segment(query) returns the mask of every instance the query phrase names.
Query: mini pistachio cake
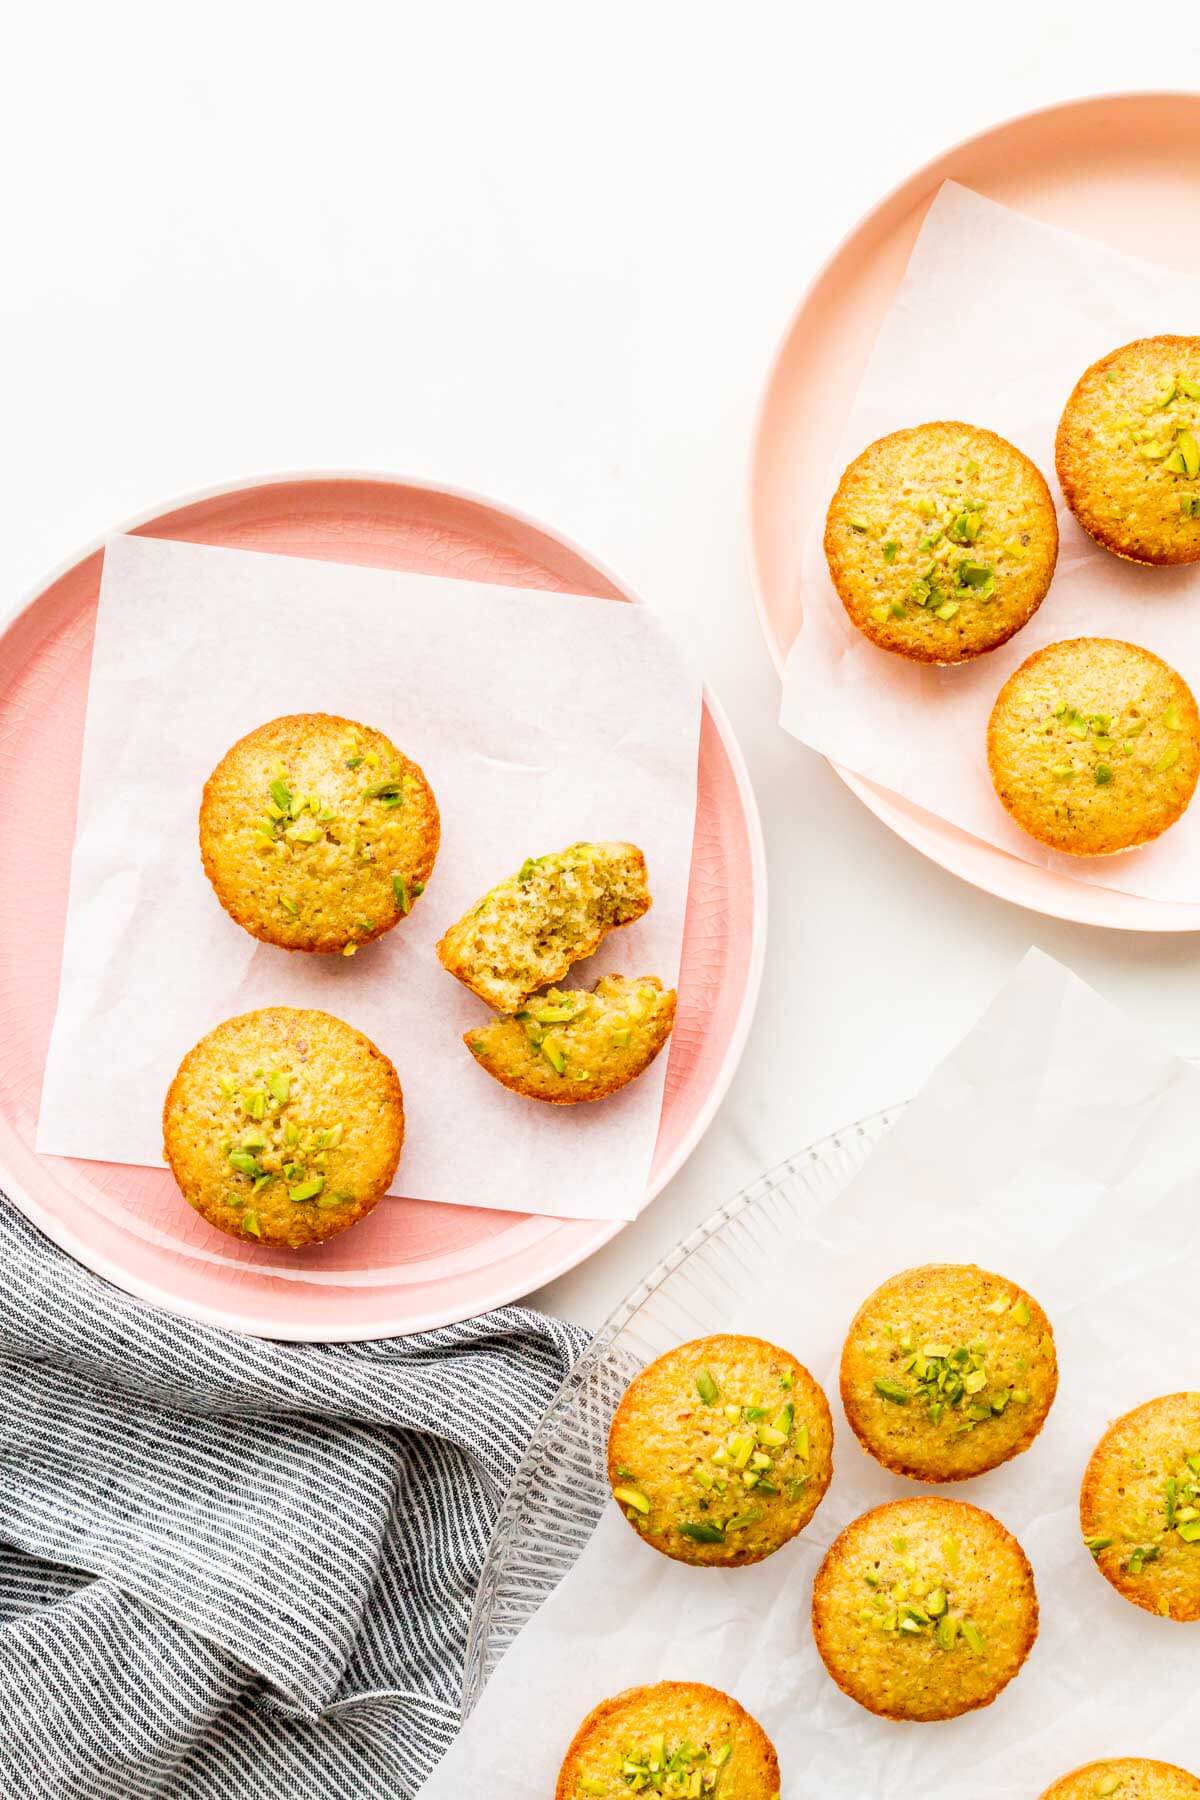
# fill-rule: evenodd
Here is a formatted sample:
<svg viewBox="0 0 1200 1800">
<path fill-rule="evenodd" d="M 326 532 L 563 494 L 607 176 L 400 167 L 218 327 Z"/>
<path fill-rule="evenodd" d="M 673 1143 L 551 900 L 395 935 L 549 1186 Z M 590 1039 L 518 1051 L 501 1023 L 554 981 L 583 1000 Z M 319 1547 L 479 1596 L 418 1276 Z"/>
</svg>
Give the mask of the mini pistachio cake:
<svg viewBox="0 0 1200 1800">
<path fill-rule="evenodd" d="M 294 1249 L 321 1243 L 364 1218 L 388 1190 L 399 1160 L 405 1130 L 402 1091 L 393 1065 L 365 1035 L 323 1011 L 276 1007 L 240 1015 L 219 1025 L 186 1054 L 167 1094 L 163 1114 L 164 1154 L 185 1200 L 214 1227 L 236 1237 Z"/>
<path fill-rule="evenodd" d="M 570 1745 L 557 1780 L 555 1800 L 626 1800 L 630 1792 L 660 1795 L 672 1800 L 695 1800 L 701 1796 L 722 1800 L 779 1800 L 780 1772 L 775 1748 L 760 1726 L 735 1699 L 719 1690 L 699 1683 L 666 1681 L 654 1685 L 632 1688 L 602 1702 L 583 1720 Z"/>
<path fill-rule="evenodd" d="M 965 1479 L 993 1468 L 1028 1448 L 1041 1429 L 1056 1394 L 1058 1375 L 1053 1331 L 1039 1303 L 1017 1284 L 971 1265 L 930 1265 L 899 1273 L 880 1286 L 862 1305 L 849 1330 L 842 1353 L 840 1384 L 847 1419 L 864 1448 L 888 1469 L 919 1480 L 939 1483 Z"/>
<path fill-rule="evenodd" d="M 1058 556 L 1056 513 L 1044 477 L 1025 455 L 994 432 L 945 420 L 898 431 L 871 443 L 845 470 L 828 511 L 824 547 L 833 583 L 853 624 L 878 647 L 924 663 L 953 664 L 978 656 L 1005 642 L 1031 618 L 1048 590 Z"/>
<path fill-rule="evenodd" d="M 796 1535 L 812 1518 L 828 1487 L 832 1472 L 832 1422 L 824 1392 L 793 1355 L 763 1340 L 748 1336 L 718 1335 L 685 1343 L 649 1364 L 632 1382 L 613 1417 L 608 1444 L 608 1473 L 614 1496 L 630 1523 L 649 1544 L 675 1560 L 699 1566 L 738 1566 L 763 1560 Z"/>
<path fill-rule="evenodd" d="M 1040 1800 L 1200 1800 L 1200 1780 L 1174 1765 L 1143 1758 L 1117 1758 L 1088 1764 L 1063 1777 L 1046 1790 Z"/>
<path fill-rule="evenodd" d="M 1087 1466 L 1080 1494 L 1080 1519 L 1085 1544 L 1103 1575 L 1123 1597 L 1150 1612 L 1178 1621 L 1200 1621 L 1200 1392 L 1182 1392 L 1149 1401 L 1116 1420 L 1101 1439 Z"/>
<path fill-rule="evenodd" d="M 1192 692 L 1181 676 L 1152 652 L 1119 640 L 1079 637 L 1047 646 L 1027 659 L 1001 688 L 990 717 L 987 744 L 990 772 L 999 800 L 1017 823 L 1034 838 L 1056 850 L 1078 856 L 1108 855 L 1151 841 L 1177 821 L 1190 803 L 1200 771 L 1200 719 Z"/>
<path fill-rule="evenodd" d="M 573 963 L 592 954 L 609 931 L 640 918 L 651 906 L 644 856 L 635 845 L 617 842 L 577 843 L 559 852 L 527 858 L 517 873 L 492 889 L 444 934 L 436 949 L 443 966 L 489 1005 L 506 1014 L 515 1014 L 540 989 L 561 981 Z"/>
<path fill-rule="evenodd" d="M 224 909 L 256 939 L 287 949 L 347 955 L 383 934 L 407 915 L 430 877 L 439 847 L 440 823 L 436 801 L 424 773 L 379 731 L 330 714 L 306 714 L 281 717 L 250 732 L 229 750 L 205 785 L 200 812 L 200 842 L 204 868 Z"/>
<path fill-rule="evenodd" d="M 1031 1567 L 1017 1540 L 990 1514 L 960 1501 L 930 1496 L 890 1502 L 854 1520 L 832 1544 L 816 1577 L 813 1598 L 813 1627 L 817 1648 L 834 1683 L 871 1713 L 898 1720 L 929 1721 L 949 1719 L 990 1704 L 1021 1668 L 1038 1633 L 1038 1606 Z"/>
<path fill-rule="evenodd" d="M 1080 524 L 1102 547 L 1127 560 L 1163 566 L 1200 560 L 1200 337 L 1167 336 L 1139 339 L 1106 355 L 1087 369 L 1074 388 L 1061 417 L 1056 440 L 1056 467 L 1065 500 Z"/>
<path fill-rule="evenodd" d="M 522 1096 L 562 1105 L 603 1099 L 631 1082 L 649 1066 L 668 1039 L 674 1022 L 676 994 L 654 977 L 629 978 L 613 973 L 602 977 L 591 991 L 552 988 L 534 997 L 514 1017 L 501 1016 L 464 1034 L 464 1041 L 482 1068 L 504 1086 Z"/>
</svg>

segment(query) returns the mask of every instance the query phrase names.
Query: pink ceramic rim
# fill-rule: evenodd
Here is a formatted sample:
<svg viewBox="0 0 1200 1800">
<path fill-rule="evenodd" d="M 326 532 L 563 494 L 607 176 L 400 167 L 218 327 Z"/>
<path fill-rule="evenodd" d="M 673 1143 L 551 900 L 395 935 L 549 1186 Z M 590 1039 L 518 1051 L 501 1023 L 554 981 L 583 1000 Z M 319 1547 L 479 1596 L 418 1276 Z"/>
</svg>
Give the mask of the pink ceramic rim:
<svg viewBox="0 0 1200 1800">
<path fill-rule="evenodd" d="M 1175 933 L 1200 930 L 1200 907 L 1182 903 L 1156 902 L 1038 871 L 1050 878 L 1036 896 L 1015 891 L 1014 869 L 1024 871 L 1034 867 L 927 814 L 855 772 L 828 759 L 835 773 L 879 820 L 920 853 L 973 887 L 1045 916 L 1117 930 Z M 962 139 L 932 157 L 894 185 L 845 232 L 807 284 L 782 333 L 771 358 L 754 417 L 748 477 L 744 498 L 755 606 L 768 651 L 781 678 L 790 647 L 779 636 L 764 571 L 759 516 L 759 474 L 767 458 L 768 414 L 789 350 L 805 316 L 842 259 L 881 218 L 910 198 L 915 205 L 933 184 L 947 178 L 952 160 L 1035 122 L 1113 105 L 1179 104 L 1200 109 L 1200 94 L 1178 89 L 1126 90 L 1082 96 L 1016 113 Z"/>
<path fill-rule="evenodd" d="M 20 1211 L 48 1237 L 81 1264 L 140 1300 L 196 1322 L 250 1335 L 299 1342 L 356 1342 L 426 1331 L 506 1305 L 577 1266 L 615 1237 L 627 1221 L 565 1221 L 573 1230 L 557 1234 L 568 1241 L 555 1252 L 551 1236 L 522 1253 L 500 1257 L 494 1265 L 494 1286 L 487 1286 L 480 1270 L 467 1306 L 442 1303 L 395 1319 L 369 1318 L 359 1326 L 304 1324 L 188 1299 L 126 1270 L 118 1260 L 85 1240 L 30 1192 L 28 1186 L 0 1167 L 0 1186 Z M 263 488 L 312 483 L 368 483 L 440 496 L 515 521 L 571 554 L 631 603 L 644 604 L 639 595 L 588 550 L 525 511 L 466 487 L 380 471 L 344 469 L 271 471 L 196 489 L 148 508 L 107 531 L 58 564 L 0 616 L 0 639 L 4 638 L 56 584 L 101 551 L 111 536 L 134 532 L 203 503 Z M 752 899 L 750 940 L 736 1019 L 704 1098 L 679 1144 L 652 1171 L 646 1198 L 647 1206 L 682 1167 L 710 1125 L 741 1059 L 757 1007 L 765 957 L 767 898 L 765 846 L 757 803 L 742 751 L 722 706 L 705 682 L 702 698 L 734 783 L 749 855 L 748 884 Z M 364 1311 L 373 1296 L 364 1290 Z"/>
</svg>

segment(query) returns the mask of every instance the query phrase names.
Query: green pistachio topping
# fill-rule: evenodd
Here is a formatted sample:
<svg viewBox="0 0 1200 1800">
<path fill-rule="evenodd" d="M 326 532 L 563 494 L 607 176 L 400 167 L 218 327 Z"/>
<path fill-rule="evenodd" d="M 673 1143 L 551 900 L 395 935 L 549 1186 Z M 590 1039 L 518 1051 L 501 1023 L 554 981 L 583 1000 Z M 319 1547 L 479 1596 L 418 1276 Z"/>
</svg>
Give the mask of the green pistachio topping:
<svg viewBox="0 0 1200 1800">
<path fill-rule="evenodd" d="M 243 1233 L 252 1235 L 261 1239 L 261 1228 L 258 1212 L 248 1208 L 242 1215 L 240 1223 Z"/>
<path fill-rule="evenodd" d="M 700 1372 L 696 1377 L 695 1385 L 700 1398 L 704 1404 L 709 1405 L 715 1404 L 719 1397 L 719 1388 L 711 1372 L 706 1369 Z"/>
<path fill-rule="evenodd" d="M 679 1528 L 680 1534 L 697 1543 L 708 1544 L 721 1544 L 725 1542 L 725 1529 L 717 1524 L 702 1521 L 684 1522 Z"/>
<path fill-rule="evenodd" d="M 650 1513 L 651 1503 L 648 1497 L 638 1489 L 625 1486 L 620 1486 L 613 1489 L 614 1497 L 624 1506 L 632 1508 L 639 1513 L 645 1515 Z"/>
<path fill-rule="evenodd" d="M 876 1379 L 874 1383 L 875 1391 L 884 1399 L 892 1403 L 904 1405 L 908 1404 L 912 1397 L 909 1390 L 897 1382 L 884 1379 Z"/>
<path fill-rule="evenodd" d="M 303 1203 L 315 1199 L 321 1194 L 325 1184 L 325 1177 L 317 1175 L 303 1181 L 297 1186 L 289 1188 L 289 1199 L 294 1203 Z"/>
<path fill-rule="evenodd" d="M 255 1178 L 261 1175 L 263 1171 L 253 1154 L 243 1149 L 231 1149 L 228 1154 L 228 1160 L 233 1168 L 239 1172 Z"/>
</svg>

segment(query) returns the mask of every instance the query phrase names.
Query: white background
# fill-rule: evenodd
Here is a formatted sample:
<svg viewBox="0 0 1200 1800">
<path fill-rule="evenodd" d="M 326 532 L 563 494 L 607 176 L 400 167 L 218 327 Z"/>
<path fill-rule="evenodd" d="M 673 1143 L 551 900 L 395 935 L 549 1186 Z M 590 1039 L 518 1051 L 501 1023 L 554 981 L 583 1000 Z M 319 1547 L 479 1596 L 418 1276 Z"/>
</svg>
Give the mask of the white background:
<svg viewBox="0 0 1200 1800">
<path fill-rule="evenodd" d="M 949 143 L 1019 110 L 1092 91 L 1200 85 L 1200 12 L 1015 0 L 989 7 L 630 0 L 321 4 L 44 4 L 6 18 L 0 76 L 0 610 L 86 541 L 164 497 L 265 470 L 340 466 L 396 470 L 482 489 L 548 520 L 621 572 L 690 642 L 740 734 L 763 811 L 771 888 L 771 932 L 763 997 L 750 1047 L 721 1115 L 687 1168 L 642 1220 L 538 1301 L 595 1325 L 659 1256 L 736 1188 L 812 1138 L 911 1092 L 1032 941 L 1069 963 L 1175 1048 L 1200 1055 L 1200 952 L 1194 939 L 1117 935 L 1040 920 L 964 887 L 892 837 L 822 764 L 777 728 L 778 685 L 752 610 L 743 504 L 752 414 L 770 355 L 804 286 L 836 241 L 886 188 Z"/>
</svg>

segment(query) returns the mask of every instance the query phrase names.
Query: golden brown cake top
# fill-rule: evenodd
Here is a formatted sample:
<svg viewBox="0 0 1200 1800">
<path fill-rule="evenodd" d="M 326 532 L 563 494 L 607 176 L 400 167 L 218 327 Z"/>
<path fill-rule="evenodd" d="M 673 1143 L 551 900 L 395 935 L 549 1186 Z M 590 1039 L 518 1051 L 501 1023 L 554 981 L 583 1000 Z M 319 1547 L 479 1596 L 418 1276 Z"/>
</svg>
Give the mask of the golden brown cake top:
<svg viewBox="0 0 1200 1800">
<path fill-rule="evenodd" d="M 1056 440 L 1056 466 L 1066 500 L 1084 528 L 1103 546 L 1130 560 L 1161 564 L 1189 562 L 1200 558 L 1200 338 L 1169 335 L 1140 339 L 1111 352 L 1089 367 L 1074 388 L 1062 415 Z"/>
<path fill-rule="evenodd" d="M 360 1219 L 386 1191 L 396 1170 L 405 1121 L 400 1084 L 391 1063 L 362 1033 L 325 1012 L 279 1006 L 241 1015 L 218 1026 L 185 1055 L 163 1105 L 164 1152 L 186 1201 L 218 1228 L 258 1242 L 295 1246 L 322 1241 Z"/>
<path fill-rule="evenodd" d="M 1187 1391 L 1150 1400 L 1113 1422 L 1097 1446 L 1085 1471 L 1080 1498 L 1081 1526 L 1085 1542 L 1105 1577 L 1127 1598 L 1144 1609 L 1175 1620 L 1200 1621 L 1200 1393 Z"/>
<path fill-rule="evenodd" d="M 378 731 L 332 714 L 284 716 L 255 729 L 230 749 L 206 784 L 200 814 L 200 842 L 205 869 L 223 906 L 253 936 L 284 948 L 331 953 L 351 953 L 406 918 L 431 875 L 440 840 L 439 810 L 423 771 Z"/>
<path fill-rule="evenodd" d="M 788 1352 L 755 1337 L 724 1334 L 689 1342 L 657 1359 L 632 1381 L 609 1429 L 608 1464 L 614 1495 L 628 1520 L 650 1544 L 678 1561 L 727 1567 L 757 1561 L 778 1549 L 808 1523 L 828 1487 L 832 1468 L 832 1424 L 824 1394 L 805 1368 Z"/>
<path fill-rule="evenodd" d="M 482 1068 L 515 1093 L 555 1104 L 572 1104 L 606 1098 L 640 1075 L 663 1047 L 672 1029 L 677 996 L 654 977 L 629 978 L 611 973 L 601 978 L 592 990 L 551 988 L 533 997 L 514 1017 L 500 1016 L 464 1034 L 464 1041 Z"/>
<path fill-rule="evenodd" d="M 1027 1447 L 1040 1429 L 1057 1390 L 1057 1360 L 1050 1322 L 1034 1297 L 1013 1281 L 971 1265 L 928 1265 L 892 1276 L 863 1303 L 846 1337 L 841 1366 L 841 1392 L 849 1421 L 866 1449 L 888 1468 L 919 1479 L 939 1482 L 966 1478 L 998 1465 Z"/>
<path fill-rule="evenodd" d="M 666 1681 L 628 1690 L 601 1703 L 582 1723 L 567 1753 L 556 1785 L 556 1800 L 626 1800 L 630 1792 L 681 1800 L 779 1800 L 780 1774 L 775 1749 L 760 1726 L 731 1696 L 701 1683 Z"/>
<path fill-rule="evenodd" d="M 1038 1610 L 1032 1572 L 1020 1545 L 995 1518 L 973 1505 L 937 1497 L 923 1497 L 886 1504 L 852 1522 L 831 1546 L 814 1585 L 813 1620 L 817 1646 L 834 1681 L 862 1706 L 882 1716 L 916 1720 L 949 1718 L 990 1703 L 1020 1669 L 1037 1634 Z"/>
<path fill-rule="evenodd" d="M 827 516 L 825 548 L 832 579 L 852 622 L 878 646 L 921 662 L 955 663 L 997 647 L 1028 621 L 1047 591 L 1056 561 L 1058 538 L 1054 509 L 1043 476 L 1022 452 L 992 432 L 956 421 L 937 421 L 892 433 L 868 446 L 845 470 Z"/>
<path fill-rule="evenodd" d="M 1200 715 L 1188 684 L 1158 656 L 1140 646 L 1108 638 L 1075 638 L 1048 645 L 1026 660 L 1001 688 L 988 723 L 989 768 L 1000 800 L 1022 828 L 1051 847 L 1076 855 L 1108 854 L 1152 840 L 1176 821 L 1190 802 L 1200 770 Z"/>
<path fill-rule="evenodd" d="M 1200 1780 L 1179 1767 L 1156 1760 L 1134 1757 L 1109 1759 L 1088 1764 L 1061 1778 L 1045 1791 L 1041 1800 L 1196 1800 L 1200 1795 Z"/>
</svg>

